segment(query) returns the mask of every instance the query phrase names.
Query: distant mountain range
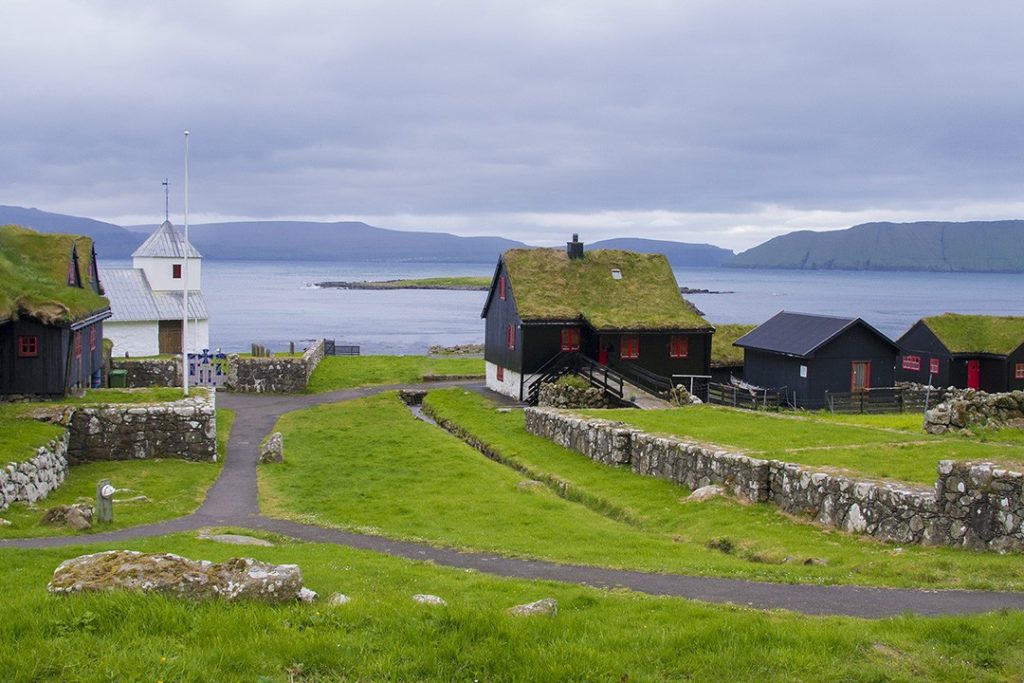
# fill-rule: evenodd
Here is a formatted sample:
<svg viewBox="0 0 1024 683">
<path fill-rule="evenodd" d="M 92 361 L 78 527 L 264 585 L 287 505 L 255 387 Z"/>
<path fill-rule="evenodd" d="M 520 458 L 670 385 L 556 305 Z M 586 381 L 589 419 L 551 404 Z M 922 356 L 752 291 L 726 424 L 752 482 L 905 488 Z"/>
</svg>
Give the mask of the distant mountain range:
<svg viewBox="0 0 1024 683">
<path fill-rule="evenodd" d="M 739 254 L 725 264 L 732 267 L 799 269 L 957 271 L 990 272 L 1024 272 L 1024 220 L 1007 220 L 988 222 L 962 222 L 866 223 L 843 230 L 822 232 L 800 231 L 780 236 Z"/>
<path fill-rule="evenodd" d="M 678 267 L 703 267 L 718 266 L 734 257 L 734 253 L 730 250 L 708 244 L 698 244 L 636 238 L 617 238 L 595 242 L 591 245 L 586 245 L 584 249 L 619 249 L 643 253 L 660 253 L 665 254 L 671 264 Z"/>
</svg>

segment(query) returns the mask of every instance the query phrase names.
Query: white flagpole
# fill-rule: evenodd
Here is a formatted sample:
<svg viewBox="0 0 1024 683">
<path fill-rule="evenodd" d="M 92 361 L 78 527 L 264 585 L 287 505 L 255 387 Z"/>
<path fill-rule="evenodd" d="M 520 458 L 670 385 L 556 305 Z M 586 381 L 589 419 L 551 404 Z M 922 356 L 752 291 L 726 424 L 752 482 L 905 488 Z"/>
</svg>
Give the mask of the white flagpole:
<svg viewBox="0 0 1024 683">
<path fill-rule="evenodd" d="M 184 131 L 185 145 L 184 207 L 184 235 L 183 252 L 184 258 L 183 273 L 183 314 L 182 337 L 182 363 L 184 396 L 188 396 L 189 390 L 188 348 L 187 341 L 189 284 L 188 253 L 188 221 L 189 199 L 189 131 Z"/>
</svg>

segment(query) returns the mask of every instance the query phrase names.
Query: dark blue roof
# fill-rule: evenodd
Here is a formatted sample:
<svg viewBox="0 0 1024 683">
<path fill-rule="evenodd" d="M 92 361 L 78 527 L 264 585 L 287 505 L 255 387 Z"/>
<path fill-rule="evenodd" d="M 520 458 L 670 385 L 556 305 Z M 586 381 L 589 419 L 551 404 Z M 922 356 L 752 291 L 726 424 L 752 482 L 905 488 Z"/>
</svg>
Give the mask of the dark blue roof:
<svg viewBox="0 0 1024 683">
<path fill-rule="evenodd" d="M 830 316 L 796 313 L 782 311 L 735 342 L 735 346 L 798 357 L 810 357 L 820 348 L 849 328 L 860 324 L 895 348 L 897 347 L 889 338 L 859 318 L 845 318 Z"/>
</svg>

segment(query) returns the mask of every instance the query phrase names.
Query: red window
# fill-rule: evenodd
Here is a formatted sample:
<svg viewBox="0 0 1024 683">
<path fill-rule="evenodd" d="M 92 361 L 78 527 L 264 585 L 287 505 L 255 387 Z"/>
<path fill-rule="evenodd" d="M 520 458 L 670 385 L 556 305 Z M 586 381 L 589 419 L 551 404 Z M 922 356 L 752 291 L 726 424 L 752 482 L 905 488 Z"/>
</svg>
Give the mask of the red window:
<svg viewBox="0 0 1024 683">
<path fill-rule="evenodd" d="M 501 366 L 496 366 L 496 380 L 500 382 L 504 381 L 504 368 Z"/>
<path fill-rule="evenodd" d="M 1015 379 L 1024 379 L 1024 363 L 1017 363 L 1015 366 Z"/>
<path fill-rule="evenodd" d="M 506 284 L 505 277 L 503 274 L 499 279 L 498 286 L 499 284 L 499 296 L 501 300 L 506 300 Z"/>
<path fill-rule="evenodd" d="M 621 349 L 620 353 L 620 357 L 624 359 L 635 359 L 639 358 L 639 335 L 622 335 L 620 342 Z"/>
<path fill-rule="evenodd" d="M 684 335 L 672 335 L 670 339 L 669 352 L 670 358 L 688 358 L 688 337 Z"/>
<path fill-rule="evenodd" d="M 34 336 L 18 336 L 18 357 L 38 357 L 38 337 L 33 335 Z"/>
<path fill-rule="evenodd" d="M 82 348 L 82 336 L 80 331 L 74 333 L 73 342 L 74 352 L 74 356 L 77 360 L 81 358 Z"/>
<path fill-rule="evenodd" d="M 580 348 L 580 331 L 578 327 L 566 327 L 561 330 L 561 351 L 578 351 Z"/>
<path fill-rule="evenodd" d="M 516 333 L 514 324 L 509 324 L 507 328 L 507 341 L 508 349 L 513 350 L 515 349 L 515 345 Z"/>
<path fill-rule="evenodd" d="M 902 368 L 907 370 L 920 371 L 920 356 L 903 356 L 902 364 Z"/>
<path fill-rule="evenodd" d="M 94 327 L 91 327 L 89 333 L 90 350 L 94 351 L 96 347 L 96 331 Z"/>
<path fill-rule="evenodd" d="M 182 268 L 181 264 L 172 264 L 172 279 L 180 279 L 182 276 Z"/>
<path fill-rule="evenodd" d="M 929 362 L 929 370 L 930 374 L 938 374 L 940 370 L 940 362 L 938 358 L 932 358 Z"/>
</svg>

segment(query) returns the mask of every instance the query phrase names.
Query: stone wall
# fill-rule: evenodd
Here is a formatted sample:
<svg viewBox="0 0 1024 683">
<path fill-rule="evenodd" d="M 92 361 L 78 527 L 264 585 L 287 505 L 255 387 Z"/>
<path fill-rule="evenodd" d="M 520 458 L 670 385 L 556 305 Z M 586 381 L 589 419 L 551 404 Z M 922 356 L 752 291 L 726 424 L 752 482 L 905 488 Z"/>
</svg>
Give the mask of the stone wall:
<svg viewBox="0 0 1024 683">
<path fill-rule="evenodd" d="M 989 463 L 940 462 L 934 488 L 853 479 L 797 464 L 763 460 L 682 439 L 650 435 L 619 422 L 584 418 L 549 408 L 527 408 L 526 430 L 606 464 L 628 466 L 638 474 L 660 477 L 692 489 L 712 484 L 722 486 L 737 496 L 754 502 L 771 502 L 787 512 L 811 517 L 818 523 L 896 543 L 918 543 L 1003 551 L 1024 549 L 1024 475 Z"/>
<path fill-rule="evenodd" d="M 557 383 L 543 383 L 540 387 L 538 398 L 538 405 L 543 406 L 561 408 L 607 408 L 608 404 L 602 391 L 593 387 L 579 387 Z"/>
<path fill-rule="evenodd" d="M 115 357 L 111 359 L 112 369 L 126 370 L 126 387 L 182 387 L 181 358 L 157 359 L 128 359 Z"/>
<path fill-rule="evenodd" d="M 215 391 L 197 388 L 188 398 L 171 403 L 147 404 L 107 404 L 75 408 L 65 419 L 70 434 L 67 456 L 70 465 L 88 461 L 175 458 L 197 461 L 217 461 L 216 436 Z"/>
<path fill-rule="evenodd" d="M 18 502 L 33 503 L 48 496 L 50 492 L 62 484 L 66 476 L 68 467 L 67 453 L 68 447 L 68 433 L 52 440 L 44 447 L 38 448 L 35 456 L 28 460 L 16 463 L 8 463 L 0 472 L 0 512 L 5 511 L 11 503 Z"/>
<path fill-rule="evenodd" d="M 950 431 L 964 430 L 972 427 L 993 428 L 1000 428 L 1009 426 L 1024 427 L 1024 391 L 991 394 L 972 390 L 957 393 L 925 413 L 925 430 L 933 434 L 940 434 Z"/>
<path fill-rule="evenodd" d="M 301 358 L 289 357 L 241 357 L 236 354 L 230 354 L 226 387 L 231 391 L 263 393 L 267 392 L 292 393 L 304 391 L 307 387 L 309 379 L 316 367 L 324 359 L 324 340 L 320 339 L 313 343 L 303 354 Z"/>
</svg>

